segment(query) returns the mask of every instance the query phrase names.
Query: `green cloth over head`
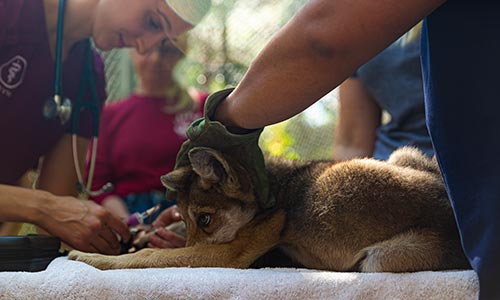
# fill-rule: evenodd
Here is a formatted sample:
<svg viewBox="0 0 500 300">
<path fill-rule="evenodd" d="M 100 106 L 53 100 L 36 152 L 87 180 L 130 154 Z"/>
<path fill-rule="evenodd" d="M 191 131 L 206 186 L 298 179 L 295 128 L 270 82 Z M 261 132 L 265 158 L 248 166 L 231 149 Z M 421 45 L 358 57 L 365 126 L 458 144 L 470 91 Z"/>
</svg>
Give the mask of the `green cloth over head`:
<svg viewBox="0 0 500 300">
<path fill-rule="evenodd" d="M 184 142 L 177 156 L 175 169 L 181 167 L 190 165 L 188 154 L 190 150 L 196 147 L 208 147 L 230 155 L 238 155 L 238 161 L 248 173 L 252 181 L 259 203 L 262 208 L 272 208 L 275 204 L 275 199 L 271 194 L 269 188 L 269 183 L 263 154 L 258 145 L 259 138 L 263 129 L 257 129 L 245 134 L 236 134 L 229 132 L 225 126 L 218 121 L 212 119 L 218 105 L 231 93 L 233 89 L 226 89 L 217 92 L 209 96 L 206 101 L 204 111 L 204 117 L 197 120 L 192 123 L 187 130 L 187 134 L 188 140 Z"/>
</svg>

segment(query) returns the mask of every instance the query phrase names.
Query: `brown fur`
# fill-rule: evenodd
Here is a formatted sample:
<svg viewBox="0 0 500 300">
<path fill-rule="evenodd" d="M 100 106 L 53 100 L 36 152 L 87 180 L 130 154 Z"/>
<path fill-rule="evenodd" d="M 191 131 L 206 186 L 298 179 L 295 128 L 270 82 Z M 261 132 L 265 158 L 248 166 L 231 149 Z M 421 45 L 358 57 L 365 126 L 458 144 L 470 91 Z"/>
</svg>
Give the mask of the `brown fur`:
<svg viewBox="0 0 500 300">
<path fill-rule="evenodd" d="M 469 268 L 468 263 L 461 249 L 452 211 L 435 161 L 428 159 L 416 149 L 404 148 L 396 151 L 387 162 L 370 159 L 356 159 L 342 163 L 324 162 L 297 162 L 278 160 L 268 162 L 267 169 L 277 204 L 273 210 L 262 210 L 258 204 L 245 171 L 237 164 L 237 159 L 207 148 L 195 148 L 190 153 L 191 166 L 176 170 L 162 177 L 165 185 L 178 191 L 180 196 L 179 206 L 187 227 L 187 247 L 175 249 L 145 249 L 132 254 L 109 256 L 71 251 L 69 258 L 86 262 L 101 269 L 187 266 L 198 267 L 227 267 L 246 268 L 268 251 L 278 248 L 285 253 L 298 265 L 310 268 L 338 271 L 386 272 L 401 272 Z M 211 221 L 203 226 L 209 215 Z"/>
</svg>

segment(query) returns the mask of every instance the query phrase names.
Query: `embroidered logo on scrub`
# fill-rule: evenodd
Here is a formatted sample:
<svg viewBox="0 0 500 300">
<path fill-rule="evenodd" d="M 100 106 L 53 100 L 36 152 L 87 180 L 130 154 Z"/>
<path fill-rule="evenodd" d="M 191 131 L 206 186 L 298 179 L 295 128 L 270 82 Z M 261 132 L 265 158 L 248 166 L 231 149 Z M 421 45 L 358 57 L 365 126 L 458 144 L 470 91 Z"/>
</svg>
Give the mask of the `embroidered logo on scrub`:
<svg viewBox="0 0 500 300">
<path fill-rule="evenodd" d="M 28 65 L 26 59 L 19 55 L 15 55 L 12 59 L 0 66 L 0 83 L 6 88 L 10 89 L 14 89 L 18 87 L 22 82 Z"/>
</svg>

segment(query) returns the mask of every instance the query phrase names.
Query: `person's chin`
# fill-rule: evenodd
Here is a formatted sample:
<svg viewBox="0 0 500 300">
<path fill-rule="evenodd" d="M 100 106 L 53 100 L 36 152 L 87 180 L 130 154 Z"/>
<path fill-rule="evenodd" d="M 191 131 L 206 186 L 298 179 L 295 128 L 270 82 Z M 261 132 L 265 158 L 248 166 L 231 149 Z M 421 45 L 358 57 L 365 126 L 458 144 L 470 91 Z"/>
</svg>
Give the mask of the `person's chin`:
<svg viewBox="0 0 500 300">
<path fill-rule="evenodd" d="M 109 43 L 104 43 L 100 40 L 94 39 L 94 44 L 96 48 L 102 51 L 108 51 L 113 49 L 115 47 Z"/>
</svg>

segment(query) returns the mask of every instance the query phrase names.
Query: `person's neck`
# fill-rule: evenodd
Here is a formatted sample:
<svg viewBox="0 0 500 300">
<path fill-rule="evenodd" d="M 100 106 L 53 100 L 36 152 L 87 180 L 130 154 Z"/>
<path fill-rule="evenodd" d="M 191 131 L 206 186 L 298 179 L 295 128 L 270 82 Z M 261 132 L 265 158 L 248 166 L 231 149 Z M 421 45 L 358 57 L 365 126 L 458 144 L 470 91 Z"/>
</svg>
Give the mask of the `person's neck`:
<svg viewBox="0 0 500 300">
<path fill-rule="evenodd" d="M 170 93 L 174 87 L 171 80 L 165 79 L 162 86 L 160 87 L 157 85 L 152 85 L 144 84 L 140 79 L 135 90 L 135 94 L 142 96 L 152 97 L 159 98 L 166 98 L 168 105 L 172 104 L 175 105 L 178 97 L 171 97 Z"/>
<path fill-rule="evenodd" d="M 99 0 L 66 0 L 64 24 L 63 57 L 63 61 L 74 44 L 86 38 L 91 37 L 94 11 Z M 55 58 L 55 53 L 57 33 L 57 29 L 58 9 L 60 0 L 44 0 L 46 24 L 52 55 Z"/>
<path fill-rule="evenodd" d="M 139 87 L 134 90 L 134 92 L 135 94 L 140 96 L 156 98 L 166 98 L 167 96 L 167 90 L 156 90 L 144 89 Z"/>
<path fill-rule="evenodd" d="M 163 111 L 167 113 L 175 113 L 188 110 L 191 107 L 192 101 L 185 101 L 188 99 L 186 97 L 182 97 L 181 91 L 178 87 L 174 86 L 169 86 L 168 88 L 158 89 L 145 88 L 139 84 L 137 88 L 133 91 L 136 95 L 144 97 L 161 98 L 164 102 Z"/>
</svg>

